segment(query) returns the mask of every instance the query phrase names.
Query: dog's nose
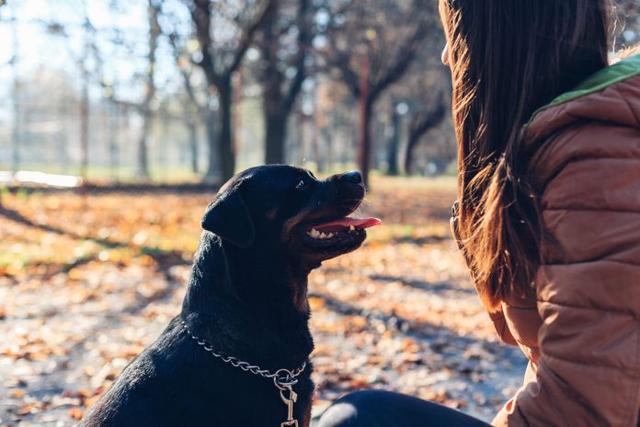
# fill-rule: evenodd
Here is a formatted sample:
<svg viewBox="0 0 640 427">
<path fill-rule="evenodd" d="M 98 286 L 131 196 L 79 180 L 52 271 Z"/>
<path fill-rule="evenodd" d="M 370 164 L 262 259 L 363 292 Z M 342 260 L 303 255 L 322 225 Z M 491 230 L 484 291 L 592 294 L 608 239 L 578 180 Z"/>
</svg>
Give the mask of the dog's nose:
<svg viewBox="0 0 640 427">
<path fill-rule="evenodd" d="M 342 179 L 347 182 L 355 184 L 361 184 L 362 182 L 362 176 L 360 172 L 358 171 L 352 171 L 350 172 L 345 173 L 342 175 Z"/>
</svg>

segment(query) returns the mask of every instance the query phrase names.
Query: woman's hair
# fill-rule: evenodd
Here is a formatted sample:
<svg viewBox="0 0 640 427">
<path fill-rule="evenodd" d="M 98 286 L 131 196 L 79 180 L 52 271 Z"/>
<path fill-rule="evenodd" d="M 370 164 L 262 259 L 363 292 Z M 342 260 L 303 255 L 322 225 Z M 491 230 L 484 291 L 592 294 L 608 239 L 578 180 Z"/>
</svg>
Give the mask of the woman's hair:
<svg viewBox="0 0 640 427">
<path fill-rule="evenodd" d="M 458 144 L 458 233 L 480 295 L 486 307 L 494 312 L 508 293 L 530 295 L 535 274 L 540 263 L 540 243 L 543 233 L 536 191 L 529 180 L 527 168 L 531 154 L 521 143 L 522 129 L 537 109 L 547 104 L 560 94 L 573 88 L 590 75 L 608 65 L 610 8 L 607 0 L 439 0 L 448 43 L 453 83 L 453 117 Z"/>
</svg>

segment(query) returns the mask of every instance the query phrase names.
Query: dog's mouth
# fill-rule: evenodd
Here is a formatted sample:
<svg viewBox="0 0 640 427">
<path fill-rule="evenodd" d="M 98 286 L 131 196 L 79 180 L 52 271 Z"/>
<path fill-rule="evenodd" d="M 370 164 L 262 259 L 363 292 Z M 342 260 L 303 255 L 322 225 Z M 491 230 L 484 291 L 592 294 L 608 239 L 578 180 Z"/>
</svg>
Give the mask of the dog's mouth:
<svg viewBox="0 0 640 427">
<path fill-rule="evenodd" d="M 379 225 L 382 221 L 375 217 L 358 218 L 346 216 L 342 218 L 329 220 L 311 225 L 305 227 L 305 243 L 309 248 L 330 252 L 344 252 L 355 249 L 360 246 L 366 238 L 366 229 Z"/>
</svg>

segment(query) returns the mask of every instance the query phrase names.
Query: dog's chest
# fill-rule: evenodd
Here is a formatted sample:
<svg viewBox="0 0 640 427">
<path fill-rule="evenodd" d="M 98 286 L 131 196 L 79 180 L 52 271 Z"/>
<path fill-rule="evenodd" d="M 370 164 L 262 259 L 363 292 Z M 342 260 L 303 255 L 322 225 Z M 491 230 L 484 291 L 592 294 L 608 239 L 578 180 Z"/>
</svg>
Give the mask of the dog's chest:
<svg viewBox="0 0 640 427">
<path fill-rule="evenodd" d="M 202 385 L 206 385 L 205 389 L 201 389 L 194 393 L 187 393 L 194 397 L 190 402 L 185 402 L 188 412 L 192 412 L 192 419 L 199 419 L 198 425 L 213 425 L 223 427 L 234 427 L 238 426 L 255 427 L 294 427 L 296 423 L 284 424 L 288 419 L 288 406 L 282 399 L 279 391 L 271 380 L 263 378 L 230 366 L 221 366 L 209 375 L 201 376 L 201 380 L 207 377 Z M 312 396 L 314 387 L 310 376 L 311 370 L 307 369 L 293 388 L 298 397 L 292 407 L 292 418 L 297 421 L 299 427 L 309 426 Z"/>
</svg>

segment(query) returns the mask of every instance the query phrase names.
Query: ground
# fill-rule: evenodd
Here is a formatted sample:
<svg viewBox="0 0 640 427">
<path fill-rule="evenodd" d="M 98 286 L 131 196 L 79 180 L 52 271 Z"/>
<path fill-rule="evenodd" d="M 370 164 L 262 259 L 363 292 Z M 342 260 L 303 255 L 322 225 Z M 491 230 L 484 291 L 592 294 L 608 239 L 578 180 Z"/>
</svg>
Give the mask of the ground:
<svg viewBox="0 0 640 427">
<path fill-rule="evenodd" d="M 214 194 L 139 193 L 133 194 L 107 192 L 90 195 L 63 193 L 2 195 L 0 230 L 0 337 L 0 425 L 68 426 L 76 422 L 116 378 L 124 366 L 159 334 L 169 320 L 179 312 L 192 254 L 199 239 L 199 217 Z M 349 391 L 365 388 L 385 388 L 433 400 L 488 420 L 519 386 L 526 362 L 518 350 L 500 344 L 469 280 L 462 260 L 448 233 L 449 208 L 454 197 L 454 182 L 450 179 L 427 180 L 377 178 L 362 212 L 381 217 L 385 225 L 371 231 L 367 243 L 358 251 L 327 263 L 311 275 L 312 330 L 316 344 L 313 358 L 317 388 L 314 411 L 317 415 L 330 401 Z"/>
</svg>

